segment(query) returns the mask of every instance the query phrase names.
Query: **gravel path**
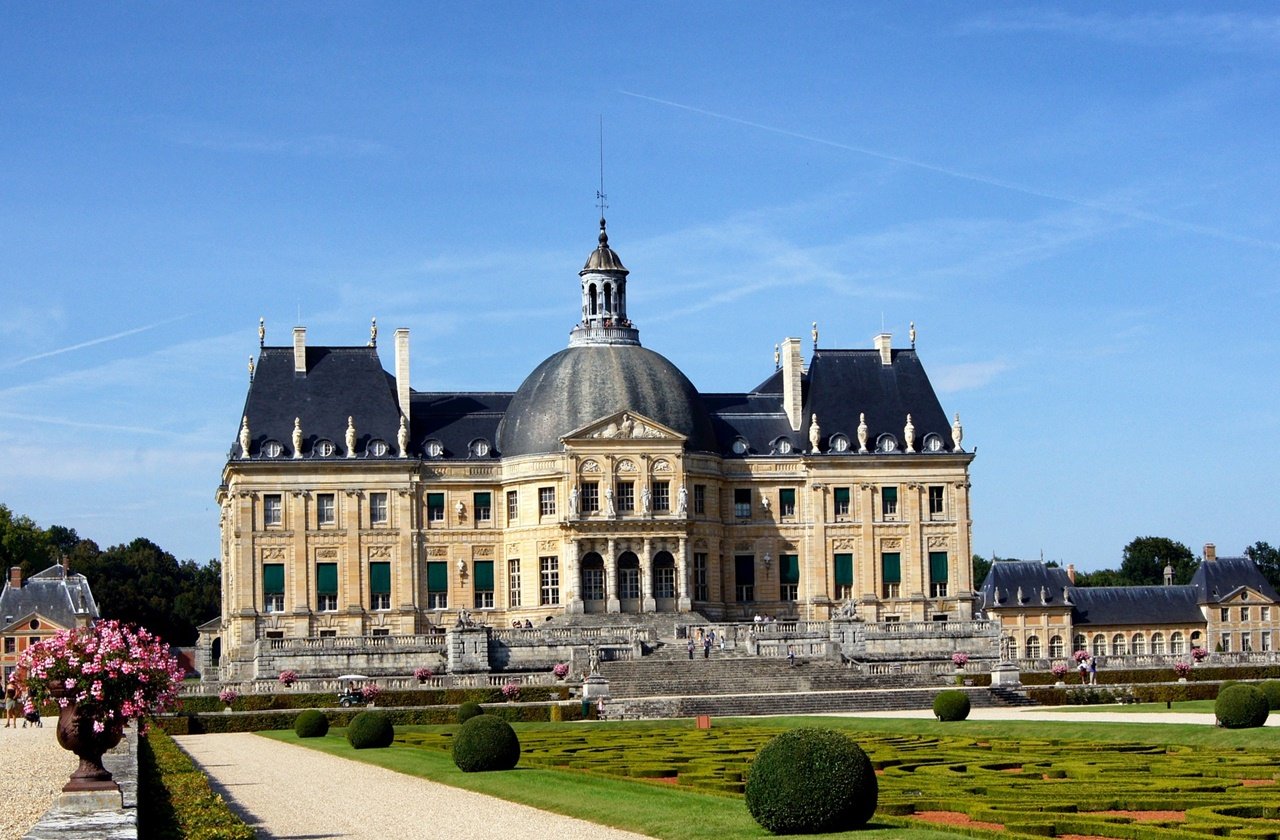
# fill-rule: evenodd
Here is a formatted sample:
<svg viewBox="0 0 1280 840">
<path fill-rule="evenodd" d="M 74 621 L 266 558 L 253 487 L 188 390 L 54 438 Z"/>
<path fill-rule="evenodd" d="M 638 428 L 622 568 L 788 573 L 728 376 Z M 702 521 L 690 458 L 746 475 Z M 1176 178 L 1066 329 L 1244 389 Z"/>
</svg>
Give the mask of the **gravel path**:
<svg viewBox="0 0 1280 840">
<path fill-rule="evenodd" d="M 56 718 L 46 718 L 44 727 L 0 727 L 0 839 L 5 840 L 18 840 L 34 825 L 51 805 L 78 764 L 77 757 L 58 746 L 55 734 Z"/>
<path fill-rule="evenodd" d="M 212 784 L 263 838 L 352 838 L 356 840 L 384 840 L 394 837 L 453 840 L 531 840 L 587 838 L 591 840 L 644 840 L 640 835 L 558 815 L 259 736 L 245 733 L 183 736 L 174 739 L 209 776 Z"/>
</svg>

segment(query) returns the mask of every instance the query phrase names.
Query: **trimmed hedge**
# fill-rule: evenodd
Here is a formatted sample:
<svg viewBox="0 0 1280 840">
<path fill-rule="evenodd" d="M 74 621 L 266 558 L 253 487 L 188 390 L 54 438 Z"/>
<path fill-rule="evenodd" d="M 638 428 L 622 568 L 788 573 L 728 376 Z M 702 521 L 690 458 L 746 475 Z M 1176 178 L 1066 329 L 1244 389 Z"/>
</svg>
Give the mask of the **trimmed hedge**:
<svg viewBox="0 0 1280 840">
<path fill-rule="evenodd" d="M 971 709 L 970 699 L 965 692 L 954 690 L 947 690 L 937 693 L 933 703 L 933 711 L 938 720 L 946 722 L 961 721 L 967 719 Z"/>
<path fill-rule="evenodd" d="M 1206 681 L 1215 682 L 1229 679 L 1244 680 L 1280 679 L 1280 665 L 1205 666 L 1199 664 L 1193 668 L 1189 677 L 1190 682 Z M 1099 679 L 1109 683 L 1152 683 L 1165 682 L 1176 678 L 1171 665 L 1166 667 L 1133 669 L 1107 668 L 1099 670 Z M 1024 685 L 1053 685 L 1058 679 L 1048 672 L 1028 671 L 1022 673 L 1019 678 Z"/>
<path fill-rule="evenodd" d="M 294 730 L 299 738 L 313 738 L 325 736 L 329 729 L 329 721 L 325 714 L 319 710 L 309 709 L 300 713 L 294 721 Z"/>
<path fill-rule="evenodd" d="M 1265 724 L 1270 709 L 1266 696 L 1255 686 L 1244 684 L 1234 684 L 1221 691 L 1215 705 L 1215 715 L 1219 726 L 1232 729 L 1258 727 Z"/>
<path fill-rule="evenodd" d="M 288 709 L 250 713 L 228 714 L 218 712 L 159 716 L 153 720 L 155 724 L 171 735 L 241 732 L 292 729 L 295 718 L 294 713 Z M 380 710 L 394 725 L 457 724 L 457 708 L 449 706 L 391 709 Z M 497 704 L 488 712 L 511 722 L 549 722 L 552 707 L 547 705 L 527 705 Z M 332 727 L 345 727 L 359 711 L 354 709 L 326 709 L 325 713 Z M 583 720 L 579 703 L 560 705 L 562 720 Z M 595 707 L 589 706 L 588 717 L 594 717 Z"/>
<path fill-rule="evenodd" d="M 383 748 L 390 746 L 394 739 L 394 727 L 385 713 L 365 711 L 356 715 L 348 726 L 346 736 L 348 741 L 354 749 Z"/>
<path fill-rule="evenodd" d="M 466 722 L 472 718 L 484 714 L 480 704 L 474 701 L 468 701 L 459 705 L 457 711 L 457 722 L 461 724 Z"/>
<path fill-rule="evenodd" d="M 467 701 L 482 703 L 505 703 L 500 688 L 475 688 L 471 689 L 435 689 L 389 690 L 379 693 L 378 702 L 386 707 L 419 707 L 443 705 L 455 706 Z M 337 692 L 311 692 L 303 693 L 248 694 L 239 697 L 230 704 L 233 712 L 338 707 Z M 227 706 L 214 695 L 182 695 L 175 708 L 175 713 L 221 712 Z M 562 686 L 521 686 L 521 700 L 529 702 L 563 701 L 569 699 L 570 687 Z"/>
<path fill-rule="evenodd" d="M 213 792 L 206 777 L 165 733 L 154 728 L 144 737 L 139 739 L 138 824 L 140 836 L 162 840 L 253 840 L 257 833 L 233 813 L 219 794 Z"/>
<path fill-rule="evenodd" d="M 462 725 L 453 739 L 452 752 L 455 765 L 464 772 L 477 772 L 511 770 L 518 763 L 521 751 L 519 739 L 509 723 L 494 715 L 482 714 L 471 718 Z"/>
<path fill-rule="evenodd" d="M 833 730 L 801 728 L 778 735 L 762 747 L 751 764 L 745 787 L 746 804 L 755 821 L 774 834 L 852 830 L 865 824 L 875 812 L 878 798 L 878 784 L 873 767 L 865 752 L 851 739 Z"/>
<path fill-rule="evenodd" d="M 1280 680 L 1266 680 L 1258 685 L 1259 689 L 1267 699 L 1270 711 L 1275 711 L 1280 710 Z"/>
</svg>

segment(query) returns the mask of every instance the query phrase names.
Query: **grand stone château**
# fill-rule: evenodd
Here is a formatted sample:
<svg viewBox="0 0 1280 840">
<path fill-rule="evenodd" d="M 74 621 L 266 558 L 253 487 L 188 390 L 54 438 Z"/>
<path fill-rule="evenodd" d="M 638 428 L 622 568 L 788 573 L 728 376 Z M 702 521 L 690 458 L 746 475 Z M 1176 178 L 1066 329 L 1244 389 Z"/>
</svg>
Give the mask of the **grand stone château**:
<svg viewBox="0 0 1280 840">
<path fill-rule="evenodd" d="M 796 337 L 775 348 L 773 369 L 740 374 L 761 384 L 740 393 L 701 393 L 669 359 L 643 346 L 627 307 L 628 270 L 609 243 L 602 218 L 598 242 L 579 274 L 580 318 L 564 347 L 537 365 L 516 392 L 421 392 L 410 388 L 410 331 L 394 331 L 394 371 L 383 369 L 375 325 L 365 346 L 313 346 L 300 326 L 288 346 L 267 346 L 263 326 L 240 425 L 216 495 L 221 511 L 223 615 L 201 629 L 226 679 L 264 677 L 263 640 L 324 645 L 327 638 L 414 637 L 470 620 L 494 627 L 543 622 L 598 623 L 632 614 L 692 616 L 728 622 L 766 613 L 783 619 L 822 620 L 836 616 L 868 622 L 966 622 L 973 617 L 969 464 L 959 419 L 944 412 L 913 345 L 894 347 L 888 334 L 875 335 L 872 349 L 822 348 L 815 324 L 807 365 Z"/>
</svg>

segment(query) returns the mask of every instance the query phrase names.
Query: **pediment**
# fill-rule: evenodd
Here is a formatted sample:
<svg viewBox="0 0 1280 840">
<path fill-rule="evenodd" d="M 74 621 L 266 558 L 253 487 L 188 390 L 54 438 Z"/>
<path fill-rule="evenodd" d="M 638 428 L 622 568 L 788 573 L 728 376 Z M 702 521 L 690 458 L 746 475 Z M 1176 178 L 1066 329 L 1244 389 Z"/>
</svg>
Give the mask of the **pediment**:
<svg viewBox="0 0 1280 840">
<path fill-rule="evenodd" d="M 1247 586 L 1239 586 L 1217 602 L 1222 605 L 1239 606 L 1262 605 L 1271 605 L 1272 601 L 1266 596 L 1257 590 Z"/>
<path fill-rule="evenodd" d="M 684 442 L 687 438 L 675 430 L 667 426 L 633 411 L 625 410 L 596 420 L 567 434 L 561 438 L 562 442 L 582 442 L 594 440 L 634 440 Z"/>
</svg>

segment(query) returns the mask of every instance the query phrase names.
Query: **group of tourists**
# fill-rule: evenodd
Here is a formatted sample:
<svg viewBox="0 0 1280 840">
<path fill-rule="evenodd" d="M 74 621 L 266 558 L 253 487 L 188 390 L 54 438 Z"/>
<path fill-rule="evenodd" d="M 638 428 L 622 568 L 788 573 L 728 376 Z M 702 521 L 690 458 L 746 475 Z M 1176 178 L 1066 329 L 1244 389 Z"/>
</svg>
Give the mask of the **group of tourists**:
<svg viewBox="0 0 1280 840">
<path fill-rule="evenodd" d="M 5 714 L 5 728 L 12 726 L 17 729 L 17 722 L 21 709 L 22 727 L 25 728 L 29 725 L 42 727 L 43 723 L 40 715 L 34 704 L 29 697 L 24 695 L 19 685 L 12 678 L 7 684 L 4 692 Z"/>
<path fill-rule="evenodd" d="M 716 631 L 713 629 L 705 631 L 700 628 L 697 631 L 697 636 L 701 641 L 704 658 L 708 658 L 712 649 L 717 643 Z M 688 658 L 692 660 L 694 657 L 695 651 L 698 646 L 698 642 L 692 635 L 688 640 L 687 644 Z M 724 642 L 722 637 L 719 641 L 720 650 L 724 650 Z"/>
</svg>

